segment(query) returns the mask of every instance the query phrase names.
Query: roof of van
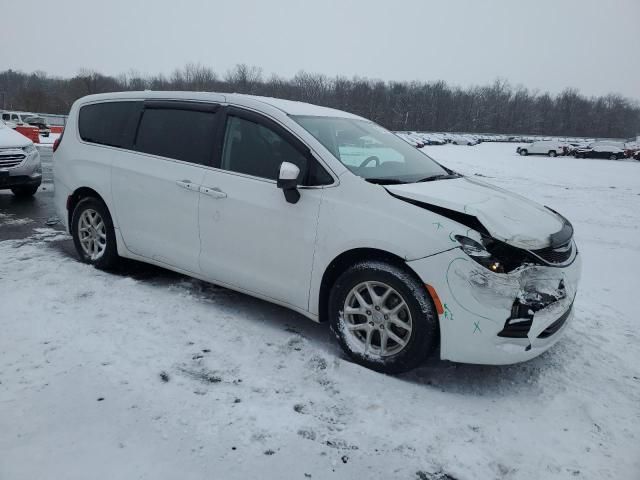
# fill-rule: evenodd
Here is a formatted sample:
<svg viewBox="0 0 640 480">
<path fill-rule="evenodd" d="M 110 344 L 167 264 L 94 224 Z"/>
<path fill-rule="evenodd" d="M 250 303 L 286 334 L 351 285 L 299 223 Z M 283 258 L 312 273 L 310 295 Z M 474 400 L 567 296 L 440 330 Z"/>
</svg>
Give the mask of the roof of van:
<svg viewBox="0 0 640 480">
<path fill-rule="evenodd" d="M 167 91 L 131 91 L 129 92 L 117 92 L 92 95 L 81 98 L 81 103 L 88 103 L 93 101 L 123 99 L 157 99 L 223 102 L 242 106 L 259 107 L 258 103 L 271 106 L 289 115 L 334 117 L 361 119 L 359 116 L 339 110 L 307 103 L 276 98 L 234 93 Z"/>
</svg>

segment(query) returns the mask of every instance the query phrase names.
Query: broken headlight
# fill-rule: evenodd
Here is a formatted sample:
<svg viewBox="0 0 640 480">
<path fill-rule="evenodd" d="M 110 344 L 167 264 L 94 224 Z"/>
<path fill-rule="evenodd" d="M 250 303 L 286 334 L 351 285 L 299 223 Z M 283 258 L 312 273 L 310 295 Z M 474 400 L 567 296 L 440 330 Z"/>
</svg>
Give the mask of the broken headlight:
<svg viewBox="0 0 640 480">
<path fill-rule="evenodd" d="M 481 243 L 468 237 L 460 235 L 456 235 L 455 238 L 460 244 L 463 251 L 474 260 L 490 270 L 497 273 L 504 273 L 505 271 L 503 264 Z"/>
</svg>

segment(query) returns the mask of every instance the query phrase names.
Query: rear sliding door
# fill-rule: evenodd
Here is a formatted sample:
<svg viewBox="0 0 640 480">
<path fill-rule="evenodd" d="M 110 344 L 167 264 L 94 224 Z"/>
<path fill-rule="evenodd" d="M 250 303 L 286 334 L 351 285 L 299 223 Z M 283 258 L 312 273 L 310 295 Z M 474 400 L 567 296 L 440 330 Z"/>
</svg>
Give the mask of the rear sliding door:
<svg viewBox="0 0 640 480">
<path fill-rule="evenodd" d="M 137 255 L 190 272 L 198 273 L 200 245 L 198 221 L 198 210 L 200 199 L 199 189 L 207 166 L 211 166 L 214 152 L 218 105 L 207 103 L 153 100 L 143 102 L 132 150 L 116 156 L 112 163 L 112 191 L 119 227 L 127 249 Z"/>
</svg>

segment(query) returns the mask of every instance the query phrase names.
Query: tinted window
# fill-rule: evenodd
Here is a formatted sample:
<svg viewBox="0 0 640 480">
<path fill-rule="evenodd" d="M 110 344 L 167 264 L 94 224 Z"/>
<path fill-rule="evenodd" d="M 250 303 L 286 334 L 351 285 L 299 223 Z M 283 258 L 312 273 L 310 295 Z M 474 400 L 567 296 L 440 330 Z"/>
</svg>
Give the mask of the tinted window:
<svg viewBox="0 0 640 480">
<path fill-rule="evenodd" d="M 10 117 L 9 114 L 2 114 L 2 119 L 5 120 L 9 120 Z"/>
<path fill-rule="evenodd" d="M 103 145 L 125 148 L 132 147 L 142 102 L 108 102 L 82 106 L 79 113 L 79 132 L 82 140 Z"/>
<path fill-rule="evenodd" d="M 144 109 L 135 146 L 136 150 L 147 153 L 203 165 L 210 165 L 212 161 L 214 141 L 216 114 L 211 112 L 162 108 Z"/>
<path fill-rule="evenodd" d="M 289 162 L 298 166 L 301 172 L 299 180 L 301 184 L 313 185 L 328 184 L 333 181 L 329 174 L 314 161 L 309 159 L 295 148 L 291 143 L 273 130 L 259 123 L 233 116 L 229 116 L 227 121 L 222 158 L 222 168 L 228 170 L 273 180 L 277 179 L 281 162 Z"/>
</svg>

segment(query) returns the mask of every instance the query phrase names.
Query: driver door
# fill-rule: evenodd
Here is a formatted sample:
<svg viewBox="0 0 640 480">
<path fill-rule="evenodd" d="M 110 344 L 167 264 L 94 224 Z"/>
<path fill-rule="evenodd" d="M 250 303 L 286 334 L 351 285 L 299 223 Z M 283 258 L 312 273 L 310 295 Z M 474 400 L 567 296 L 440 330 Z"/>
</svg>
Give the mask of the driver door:
<svg viewBox="0 0 640 480">
<path fill-rule="evenodd" d="M 208 169 L 202 181 L 199 216 L 201 242 L 200 265 L 202 273 L 214 281 L 290 305 L 307 311 L 319 209 L 323 194 L 323 188 L 301 187 L 301 199 L 296 203 L 288 203 L 276 183 L 280 165 L 284 160 L 295 164 L 301 169 L 300 182 L 304 184 L 312 171 L 318 166 L 303 145 L 292 143 L 292 139 L 282 127 L 257 114 L 229 108 L 221 141 L 222 145 L 218 169 Z M 329 179 L 328 183 L 334 182 L 325 171 Z"/>
</svg>

